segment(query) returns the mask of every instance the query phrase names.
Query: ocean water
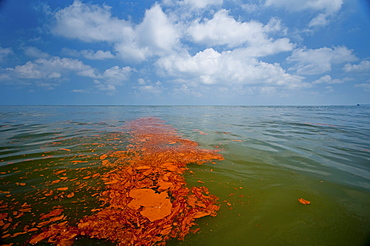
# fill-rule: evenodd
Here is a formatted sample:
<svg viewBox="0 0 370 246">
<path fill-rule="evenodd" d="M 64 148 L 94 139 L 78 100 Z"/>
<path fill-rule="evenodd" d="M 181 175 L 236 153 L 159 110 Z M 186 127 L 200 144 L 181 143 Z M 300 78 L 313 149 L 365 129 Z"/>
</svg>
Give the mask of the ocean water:
<svg viewBox="0 0 370 246">
<path fill-rule="evenodd" d="M 158 117 L 177 129 L 181 137 L 198 142 L 201 148 L 216 149 L 224 156 L 225 160 L 199 165 L 189 163 L 190 172 L 185 175 L 189 186 L 206 186 L 212 194 L 218 196 L 221 207 L 216 217 L 206 217 L 196 220 L 200 231 L 186 236 L 184 241 L 170 240 L 167 245 L 227 245 L 367 245 L 370 241 L 370 106 L 310 106 L 304 107 L 286 106 L 114 106 L 0 106 L 0 213 L 9 213 L 13 218 L 9 225 L 0 225 L 0 231 L 8 231 L 0 242 L 6 244 L 22 245 L 36 232 L 22 233 L 35 226 L 40 215 L 60 206 L 64 208 L 67 219 L 71 225 L 101 205 L 95 195 L 104 190 L 104 183 L 98 179 L 88 179 L 92 174 L 108 171 L 101 167 L 100 156 L 111 151 L 124 150 L 128 143 L 128 136 L 122 127 L 126 122 L 143 117 Z M 86 185 L 74 186 L 74 197 L 69 199 L 56 196 L 55 190 L 70 185 L 71 181 Z M 75 245 L 113 245 L 107 241 L 83 238 L 76 240 Z M 299 197 L 311 201 L 311 205 L 303 205 L 298 202 Z M 57 181 L 57 174 L 65 175 L 65 179 Z M 54 190 L 54 194 L 46 195 L 50 190 Z M 21 209 L 31 207 L 31 211 Z"/>
</svg>

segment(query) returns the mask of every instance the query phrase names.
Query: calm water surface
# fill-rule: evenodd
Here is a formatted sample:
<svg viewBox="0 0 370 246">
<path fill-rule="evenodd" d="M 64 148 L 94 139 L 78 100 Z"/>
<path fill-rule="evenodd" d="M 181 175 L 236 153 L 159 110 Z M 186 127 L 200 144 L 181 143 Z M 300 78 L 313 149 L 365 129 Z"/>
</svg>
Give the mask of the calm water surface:
<svg viewBox="0 0 370 246">
<path fill-rule="evenodd" d="M 198 219 L 199 233 L 189 235 L 182 241 L 172 240 L 167 245 L 346 245 L 367 245 L 370 237 L 370 106 L 295 107 L 171 106 L 0 106 L 0 199 L 3 204 L 31 204 L 33 213 L 26 213 L 13 221 L 10 234 L 21 232 L 28 223 L 35 225 L 40 214 L 49 212 L 56 206 L 64 206 L 67 219 L 72 224 L 91 212 L 90 210 L 99 207 L 100 203 L 94 196 L 104 188 L 103 182 L 98 179 L 82 179 L 93 173 L 106 172 L 101 166 L 99 156 L 109 151 L 124 150 L 130 136 L 121 128 L 125 122 L 142 117 L 159 117 L 177 129 L 183 137 L 198 142 L 202 148 L 219 149 L 226 160 L 200 165 L 188 164 L 193 173 L 185 174 L 190 186 L 206 185 L 213 194 L 220 198 L 221 209 L 216 217 Z M 51 190 L 67 186 L 75 190 L 75 196 L 70 199 L 53 199 L 53 195 L 45 197 L 45 190 Z M 7 237 L 0 242 L 21 245 L 33 234 L 22 234 L 15 237 Z M 74 245 L 112 245 L 106 241 L 79 238 Z M 54 183 L 58 178 L 56 172 L 64 169 L 65 181 Z M 301 197 L 311 201 L 311 205 L 302 205 L 296 200 Z M 0 212 L 14 213 L 3 207 Z M 86 181 L 87 186 L 75 185 Z"/>
</svg>

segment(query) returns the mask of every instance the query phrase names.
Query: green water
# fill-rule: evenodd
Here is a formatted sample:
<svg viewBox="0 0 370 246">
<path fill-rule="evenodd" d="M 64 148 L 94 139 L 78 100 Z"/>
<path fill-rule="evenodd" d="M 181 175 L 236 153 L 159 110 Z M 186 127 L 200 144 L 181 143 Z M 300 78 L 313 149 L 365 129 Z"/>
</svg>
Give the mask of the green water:
<svg viewBox="0 0 370 246">
<path fill-rule="evenodd" d="M 25 201 L 32 206 L 32 211 L 13 221 L 11 226 L 20 221 L 16 228 L 9 230 L 10 234 L 23 231 L 25 225 L 39 222 L 40 214 L 50 212 L 54 206 L 62 206 L 68 221 L 72 224 L 91 213 L 91 209 L 98 208 L 100 204 L 95 195 L 105 188 L 100 178 L 82 179 L 96 173 L 103 173 L 110 170 L 101 166 L 99 156 L 113 150 L 124 150 L 129 137 L 121 127 L 125 122 L 141 117 L 150 116 L 158 117 L 177 128 L 182 137 L 199 142 L 201 148 L 218 149 L 226 160 L 201 165 L 189 164 L 189 169 L 194 173 L 186 173 L 186 179 L 189 186 L 207 186 L 213 195 L 218 196 L 221 207 L 216 217 L 207 217 L 196 220 L 201 230 L 195 234 L 189 234 L 184 241 L 171 240 L 167 245 L 366 245 L 370 238 L 370 107 L 145 107 L 40 107 L 18 107 L 0 107 L 0 179 L 1 191 L 0 198 L 3 203 L 13 204 L 11 208 L 1 208 L 0 213 L 17 211 Z M 3 238 L 0 242 L 21 245 L 30 238 L 32 232 L 18 236 Z M 113 245 L 107 241 L 79 238 L 74 245 Z M 65 196 L 73 191 L 75 195 L 68 199 L 54 198 L 59 187 L 68 187 Z M 311 201 L 311 205 L 302 205 L 296 200 L 302 198 Z M 54 190 L 53 196 L 44 196 L 47 190 Z M 61 177 L 68 178 L 57 183 L 51 183 Z M 61 169 L 66 171 L 56 175 Z"/>
</svg>

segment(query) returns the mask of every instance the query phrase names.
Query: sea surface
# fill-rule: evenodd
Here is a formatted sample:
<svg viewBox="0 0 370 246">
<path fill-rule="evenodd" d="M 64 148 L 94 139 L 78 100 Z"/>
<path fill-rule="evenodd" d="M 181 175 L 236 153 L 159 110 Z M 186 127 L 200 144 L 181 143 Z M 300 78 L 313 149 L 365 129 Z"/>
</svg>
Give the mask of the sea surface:
<svg viewBox="0 0 370 246">
<path fill-rule="evenodd" d="M 370 106 L 354 106 L 174 106 L 0 106 L 0 213 L 6 212 L 14 218 L 9 225 L 0 225 L 0 230 L 6 230 L 8 235 L 0 240 L 4 244 L 22 245 L 36 232 L 22 233 L 37 225 L 39 216 L 59 207 L 65 208 L 66 220 L 73 224 L 101 205 L 96 195 L 105 188 L 102 180 L 89 178 L 94 174 L 108 171 L 101 168 L 100 156 L 111 151 L 124 150 L 129 142 L 129 135 L 122 127 L 125 123 L 143 117 L 157 117 L 178 130 L 180 136 L 197 142 L 201 148 L 219 150 L 225 160 L 199 165 L 190 163 L 186 178 L 189 186 L 205 186 L 219 198 L 220 209 L 216 217 L 205 217 L 197 220 L 199 231 L 186 236 L 184 241 L 171 240 L 167 245 L 199 246 L 268 245 L 367 245 L 370 241 Z M 114 245 L 103 240 L 81 238 L 75 241 L 75 245 Z M 73 180 L 73 197 L 58 197 L 58 188 L 70 187 Z M 310 201 L 311 205 L 303 205 L 297 201 L 300 197 Z M 64 175 L 64 179 L 57 180 Z"/>
</svg>

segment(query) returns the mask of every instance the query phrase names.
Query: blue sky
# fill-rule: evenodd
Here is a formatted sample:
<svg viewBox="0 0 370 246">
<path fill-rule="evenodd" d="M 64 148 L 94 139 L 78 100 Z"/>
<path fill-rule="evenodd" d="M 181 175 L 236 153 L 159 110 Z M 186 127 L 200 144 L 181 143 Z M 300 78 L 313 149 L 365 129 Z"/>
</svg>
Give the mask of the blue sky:
<svg viewBox="0 0 370 246">
<path fill-rule="evenodd" d="M 4 0 L 0 4 L 0 105 L 53 105 L 57 104 L 118 105 L 164 105 L 307 105 L 318 105 L 370 103 L 370 5 L 368 0 L 220 0 L 104 1 L 35 1 L 18 1 Z"/>
</svg>

